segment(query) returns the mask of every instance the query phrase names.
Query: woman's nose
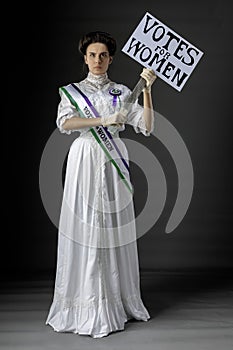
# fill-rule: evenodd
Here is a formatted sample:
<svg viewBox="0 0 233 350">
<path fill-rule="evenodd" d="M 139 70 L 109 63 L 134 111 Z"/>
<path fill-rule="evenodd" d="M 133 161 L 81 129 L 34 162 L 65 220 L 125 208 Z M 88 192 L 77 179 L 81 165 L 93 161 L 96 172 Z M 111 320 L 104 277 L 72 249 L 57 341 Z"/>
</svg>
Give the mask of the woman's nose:
<svg viewBox="0 0 233 350">
<path fill-rule="evenodd" d="M 102 62 L 101 61 L 101 56 L 99 55 L 100 56 L 96 55 L 96 63 Z"/>
</svg>

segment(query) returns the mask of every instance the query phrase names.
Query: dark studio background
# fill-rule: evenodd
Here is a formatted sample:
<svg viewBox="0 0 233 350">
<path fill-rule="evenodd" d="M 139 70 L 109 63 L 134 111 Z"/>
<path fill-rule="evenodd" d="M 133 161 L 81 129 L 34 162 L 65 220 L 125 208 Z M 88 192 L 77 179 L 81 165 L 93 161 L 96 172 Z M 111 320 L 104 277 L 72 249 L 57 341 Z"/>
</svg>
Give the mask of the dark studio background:
<svg viewBox="0 0 233 350">
<path fill-rule="evenodd" d="M 57 244 L 57 229 L 49 219 L 41 201 L 39 189 L 39 166 L 42 153 L 48 139 L 56 127 L 55 122 L 59 99 L 58 87 L 83 78 L 82 63 L 77 47 L 80 36 L 89 31 L 96 30 L 108 31 L 117 39 L 118 49 L 114 62 L 109 71 L 109 77 L 113 80 L 123 83 L 133 88 L 139 77 L 141 66 L 120 51 L 122 47 L 146 11 L 155 16 L 197 47 L 204 51 L 204 55 L 181 92 L 177 91 L 159 79 L 153 87 L 154 108 L 171 122 L 180 134 L 189 150 L 194 170 L 194 190 L 192 199 L 186 215 L 176 230 L 169 234 L 165 234 L 165 228 L 177 194 L 177 178 L 175 168 L 171 158 L 164 146 L 154 139 L 147 139 L 127 127 L 126 136 L 150 146 L 160 162 L 166 175 L 168 190 L 166 205 L 159 219 L 151 230 L 138 240 L 141 271 L 162 271 L 166 272 L 193 271 L 217 272 L 230 276 L 233 267 L 232 206 L 232 45 L 232 10 L 233 6 L 230 1 L 186 1 L 182 0 L 154 1 L 145 0 L 135 4 L 135 1 L 119 1 L 84 2 L 69 0 L 65 2 L 39 1 L 27 5 L 23 2 L 19 2 L 6 12 L 12 31 L 8 33 L 5 54 L 6 64 L 2 67 L 6 74 L 8 82 L 6 110 L 3 129 L 7 129 L 7 147 L 5 175 L 9 183 L 4 214 L 7 229 L 2 228 L 2 280 L 11 282 L 25 280 L 54 279 L 55 275 Z M 132 173 L 136 189 L 135 198 L 136 213 L 141 210 L 145 200 L 144 189 L 146 182 L 142 172 L 136 165 L 132 164 Z"/>
</svg>

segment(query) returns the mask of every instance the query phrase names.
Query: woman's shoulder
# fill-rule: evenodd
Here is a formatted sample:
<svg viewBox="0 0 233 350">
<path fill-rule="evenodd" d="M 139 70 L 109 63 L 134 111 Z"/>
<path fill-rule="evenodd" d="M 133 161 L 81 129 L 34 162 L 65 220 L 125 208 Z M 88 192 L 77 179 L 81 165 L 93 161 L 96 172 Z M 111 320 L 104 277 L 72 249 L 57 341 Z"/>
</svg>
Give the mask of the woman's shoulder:
<svg viewBox="0 0 233 350">
<path fill-rule="evenodd" d="M 70 86 L 75 85 L 79 85 L 81 81 L 77 82 L 76 81 L 72 82 L 73 81 L 69 82 L 66 82 L 62 84 L 61 84 L 59 88 L 67 87 Z"/>
</svg>

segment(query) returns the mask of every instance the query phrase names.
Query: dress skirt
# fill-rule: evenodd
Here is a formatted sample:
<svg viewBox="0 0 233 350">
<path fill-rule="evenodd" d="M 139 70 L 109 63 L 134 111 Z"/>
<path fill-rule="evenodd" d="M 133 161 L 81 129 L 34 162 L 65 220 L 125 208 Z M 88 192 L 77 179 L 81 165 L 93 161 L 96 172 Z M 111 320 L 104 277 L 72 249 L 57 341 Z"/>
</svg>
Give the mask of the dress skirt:
<svg viewBox="0 0 233 350">
<path fill-rule="evenodd" d="M 133 318 L 138 320 L 147 321 L 150 317 L 140 295 L 140 281 L 133 197 L 128 188 L 120 178 L 118 173 L 90 132 L 79 135 L 72 144 L 68 155 L 58 235 L 56 275 L 53 298 L 46 321 L 56 332 L 71 332 L 99 338 L 105 336 L 114 331 L 123 330 L 126 322 Z M 128 155 L 126 147 L 117 135 L 114 139 L 124 157 L 128 162 Z M 126 168 L 124 174 L 130 184 L 130 176 Z"/>
</svg>

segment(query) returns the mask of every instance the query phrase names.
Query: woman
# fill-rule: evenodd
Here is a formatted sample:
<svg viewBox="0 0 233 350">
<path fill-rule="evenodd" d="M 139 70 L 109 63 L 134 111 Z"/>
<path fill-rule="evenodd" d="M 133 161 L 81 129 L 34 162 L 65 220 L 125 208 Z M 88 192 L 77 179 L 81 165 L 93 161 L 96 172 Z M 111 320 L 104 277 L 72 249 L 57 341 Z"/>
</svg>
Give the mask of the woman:
<svg viewBox="0 0 233 350">
<path fill-rule="evenodd" d="M 150 317 L 140 295 L 139 271 L 136 238 L 135 220 L 128 164 L 128 154 L 124 144 L 119 137 L 119 132 L 123 131 L 126 123 L 132 125 L 136 131 L 148 136 L 153 128 L 153 110 L 151 94 L 151 86 L 156 78 L 154 72 L 145 68 L 140 75 L 147 81 L 143 93 L 143 108 L 137 101 L 128 107 L 122 104 L 132 92 L 126 86 L 112 82 L 108 77 L 107 72 L 116 50 L 116 41 L 106 32 L 90 32 L 79 41 L 79 49 L 89 70 L 87 77 L 82 81 L 60 89 L 61 99 L 58 107 L 57 126 L 62 133 L 80 132 L 79 136 L 71 145 L 68 157 L 59 227 L 57 267 L 53 301 L 46 321 L 56 332 L 70 332 L 89 335 L 96 339 L 105 336 L 112 332 L 124 329 L 125 322 L 132 318 L 139 320 L 147 321 Z"/>
</svg>

